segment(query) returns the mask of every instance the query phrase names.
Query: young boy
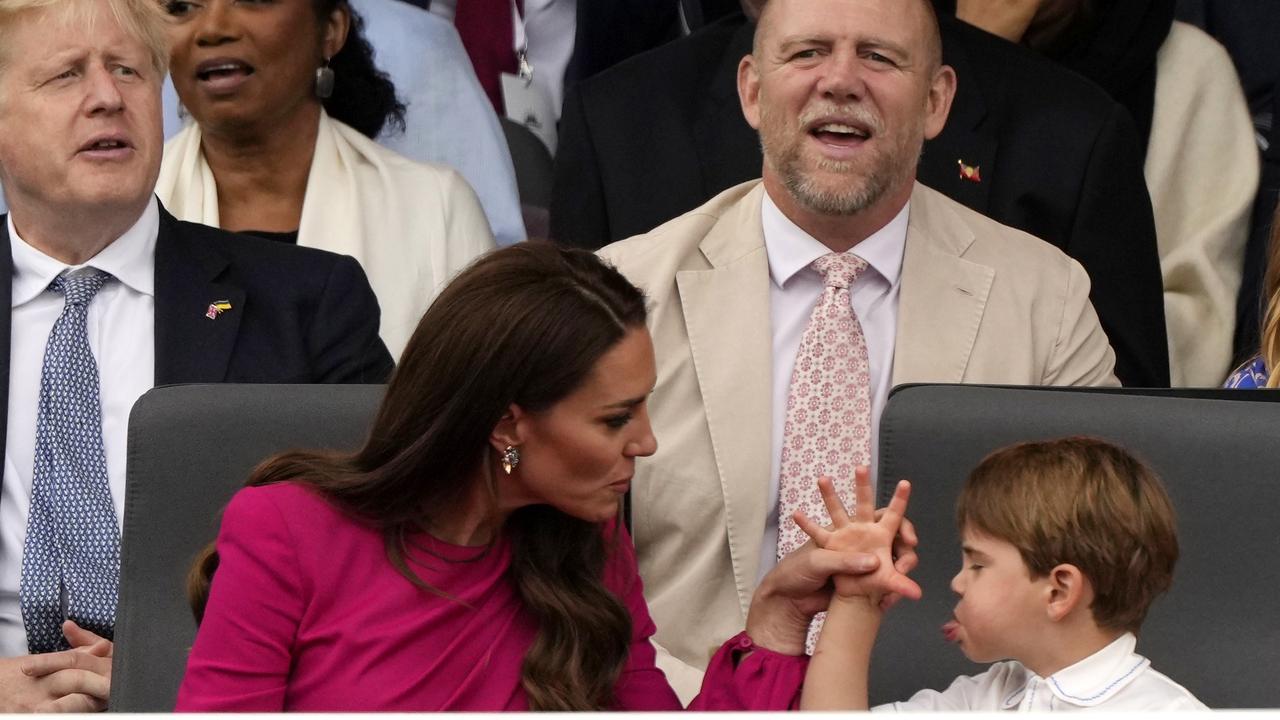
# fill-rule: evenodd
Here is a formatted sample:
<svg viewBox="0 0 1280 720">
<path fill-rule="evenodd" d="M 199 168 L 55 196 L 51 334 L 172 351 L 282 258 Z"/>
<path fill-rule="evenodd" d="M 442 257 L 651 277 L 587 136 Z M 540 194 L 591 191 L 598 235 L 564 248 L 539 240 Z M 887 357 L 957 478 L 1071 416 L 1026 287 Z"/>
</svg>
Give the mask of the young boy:
<svg viewBox="0 0 1280 720">
<path fill-rule="evenodd" d="M 972 661 L 996 663 L 982 675 L 957 678 L 945 691 L 922 690 L 906 701 L 880 706 L 875 710 L 1069 710 L 1095 708 L 1114 711 L 1207 709 L 1190 692 L 1150 667 L 1148 659 L 1134 653 L 1136 634 L 1154 598 L 1169 588 L 1178 551 L 1173 508 L 1158 479 L 1142 464 L 1119 447 L 1086 437 L 1014 445 L 991 454 L 970 474 L 957 503 L 957 519 L 962 538 L 963 566 L 950 585 L 960 599 L 943 631 Z M 883 517 L 876 523 L 858 501 L 856 518 L 847 517 L 828 481 L 819 481 L 834 523 L 829 530 L 797 519 L 818 545 L 829 549 L 871 551 L 882 556 L 882 570 L 867 578 L 840 578 L 807 677 L 848 678 L 849 683 L 807 682 L 801 709 L 866 709 L 869 656 L 881 618 L 882 595 L 901 584 L 888 561 L 890 544 L 906 507 L 908 488 L 903 482 Z M 866 474 L 860 471 L 855 479 L 860 499 L 871 497 Z"/>
</svg>

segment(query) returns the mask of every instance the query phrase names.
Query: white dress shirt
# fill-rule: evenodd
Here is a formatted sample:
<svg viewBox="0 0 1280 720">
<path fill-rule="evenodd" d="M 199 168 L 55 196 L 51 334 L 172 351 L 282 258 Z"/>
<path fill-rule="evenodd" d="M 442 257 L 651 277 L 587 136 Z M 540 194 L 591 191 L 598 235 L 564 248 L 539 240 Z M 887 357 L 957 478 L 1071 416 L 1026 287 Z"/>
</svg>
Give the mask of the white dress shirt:
<svg viewBox="0 0 1280 720">
<path fill-rule="evenodd" d="M 23 242 L 9 217 L 8 228 L 13 263 L 8 416 L 3 484 L 0 490 L 0 658 L 27 654 L 26 636 L 19 600 L 21 569 L 33 477 L 36 420 L 44 353 L 49 335 L 64 306 L 64 297 L 46 289 L 58 275 L 89 267 L 109 273 L 116 279 L 108 281 L 90 303 L 87 315 L 87 337 L 99 370 L 103 434 L 109 485 L 118 524 L 121 520 L 124 495 L 127 422 L 133 403 L 154 384 L 154 297 L 155 251 L 159 226 L 158 204 L 154 197 L 136 224 L 84 265 L 70 267 Z"/>
<path fill-rule="evenodd" d="M 945 691 L 922 690 L 906 701 L 877 706 L 872 711 L 986 711 L 1009 710 L 1027 711 L 1100 710 L 1117 712 L 1208 709 L 1186 689 L 1151 667 L 1148 659 L 1135 653 L 1136 639 L 1132 633 L 1126 633 L 1101 650 L 1046 678 L 1041 678 L 1017 661 L 998 662 L 982 674 L 957 678 Z"/>
<path fill-rule="evenodd" d="M 762 204 L 762 223 L 771 279 L 770 287 L 773 407 L 770 483 L 764 540 L 761 551 L 760 579 L 776 564 L 778 521 L 779 474 L 789 385 L 799 347 L 811 314 L 825 288 L 821 274 L 808 265 L 832 251 L 792 222 L 781 212 L 766 192 Z M 870 267 L 850 287 L 851 306 L 861 325 L 866 340 L 871 378 L 871 469 L 874 483 L 878 436 L 878 420 L 890 390 L 897 324 L 901 270 L 909 216 L 909 202 L 892 221 L 849 251 L 866 261 Z"/>
</svg>

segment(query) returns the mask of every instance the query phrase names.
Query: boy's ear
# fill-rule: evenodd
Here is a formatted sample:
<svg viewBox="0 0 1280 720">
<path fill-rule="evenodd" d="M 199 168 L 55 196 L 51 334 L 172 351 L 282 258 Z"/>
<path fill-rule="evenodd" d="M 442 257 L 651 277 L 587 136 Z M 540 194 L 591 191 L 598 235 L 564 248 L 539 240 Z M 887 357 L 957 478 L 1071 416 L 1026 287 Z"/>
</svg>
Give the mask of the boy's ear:
<svg viewBox="0 0 1280 720">
<path fill-rule="evenodd" d="M 490 444 L 498 453 L 502 453 L 509 446 L 520 447 L 524 440 L 524 419 L 528 414 L 518 405 L 513 403 L 499 420 L 491 433 Z"/>
<path fill-rule="evenodd" d="M 1048 575 L 1048 601 L 1046 609 L 1050 621 L 1060 622 L 1079 607 L 1088 608 L 1092 605 L 1093 595 L 1091 584 L 1077 566 L 1064 563 L 1053 568 Z"/>
</svg>

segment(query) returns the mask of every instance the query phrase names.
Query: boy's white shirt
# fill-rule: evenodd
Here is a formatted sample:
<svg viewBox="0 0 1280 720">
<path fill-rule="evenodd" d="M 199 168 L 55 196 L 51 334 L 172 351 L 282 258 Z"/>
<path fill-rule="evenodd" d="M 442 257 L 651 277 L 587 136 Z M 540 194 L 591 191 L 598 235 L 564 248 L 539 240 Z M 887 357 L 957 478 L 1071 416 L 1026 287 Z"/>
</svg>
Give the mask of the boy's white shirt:
<svg viewBox="0 0 1280 720">
<path fill-rule="evenodd" d="M 922 690 L 906 701 L 877 706 L 872 711 L 983 711 L 1006 710 L 1031 711 L 1064 711 L 1094 709 L 1114 711 L 1207 710 L 1187 689 L 1151 668 L 1149 659 L 1135 653 L 1136 639 L 1132 633 L 1126 633 L 1107 646 L 1090 656 L 1046 678 L 1041 678 L 1016 661 L 997 662 L 981 675 L 958 677 L 945 691 Z"/>
</svg>

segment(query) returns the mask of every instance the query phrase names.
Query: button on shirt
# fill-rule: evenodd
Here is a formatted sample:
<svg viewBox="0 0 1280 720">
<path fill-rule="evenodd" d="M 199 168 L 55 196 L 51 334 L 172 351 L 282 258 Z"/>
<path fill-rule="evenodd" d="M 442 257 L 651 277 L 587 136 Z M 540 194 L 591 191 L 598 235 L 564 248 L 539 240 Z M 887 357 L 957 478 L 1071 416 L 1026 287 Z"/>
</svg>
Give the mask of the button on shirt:
<svg viewBox="0 0 1280 720">
<path fill-rule="evenodd" d="M 760 579 L 777 563 L 779 473 L 789 385 L 801 341 L 813 310 L 825 289 L 822 276 L 809 265 L 832 251 L 788 219 L 765 192 L 762 205 L 762 225 L 771 278 L 770 288 L 773 402 L 770 483 L 764 540 L 761 548 Z M 874 483 L 878 436 L 878 420 L 891 387 L 902 265 L 910 207 L 909 202 L 891 222 L 849 250 L 870 264 L 850 289 L 851 305 L 862 327 L 867 345 L 871 377 L 871 468 Z"/>
<path fill-rule="evenodd" d="M 1112 711 L 1205 710 L 1205 706 L 1186 689 L 1150 667 L 1149 659 L 1135 653 L 1136 639 L 1132 633 L 1125 633 L 1103 649 L 1046 678 L 1042 678 L 1015 661 L 997 663 L 980 675 L 957 678 L 945 691 L 922 690 L 909 700 L 875 707 L 872 711 L 993 711 L 997 710 L 1050 711 L 1097 709 Z"/>
<path fill-rule="evenodd" d="M 158 204 L 154 197 L 136 224 L 84 265 L 71 267 L 41 252 L 21 239 L 9 217 L 8 229 L 13 263 L 8 418 L 2 487 L 0 491 L 0 658 L 27 654 L 27 642 L 19 601 L 22 559 L 33 479 L 35 432 L 43 359 L 48 337 L 65 304 L 63 296 L 46 290 L 51 282 L 64 271 L 74 273 L 89 266 L 113 276 L 89 304 L 86 333 L 99 371 L 104 443 L 110 489 L 117 523 L 121 522 L 124 494 L 127 420 L 134 402 L 154 384 L 154 259 L 159 226 Z"/>
</svg>

